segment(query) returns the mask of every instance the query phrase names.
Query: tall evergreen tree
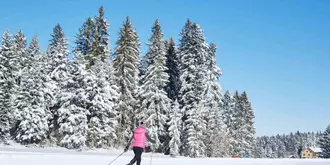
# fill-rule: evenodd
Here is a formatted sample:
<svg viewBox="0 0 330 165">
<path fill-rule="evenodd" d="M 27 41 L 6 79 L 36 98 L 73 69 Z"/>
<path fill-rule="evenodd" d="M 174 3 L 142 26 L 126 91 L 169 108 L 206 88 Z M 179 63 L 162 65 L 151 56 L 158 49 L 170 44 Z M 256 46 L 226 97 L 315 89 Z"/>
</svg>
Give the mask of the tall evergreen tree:
<svg viewBox="0 0 330 165">
<path fill-rule="evenodd" d="M 18 87 L 20 84 L 20 74 L 22 73 L 22 69 L 23 69 L 26 63 L 27 58 L 26 53 L 26 47 L 27 43 L 25 35 L 24 35 L 22 30 L 19 30 L 17 34 L 14 35 L 14 51 L 18 59 L 16 60 L 19 62 L 17 68 L 18 66 L 17 70 L 18 74 L 16 79 Z"/>
<path fill-rule="evenodd" d="M 39 61 L 40 56 L 41 52 L 40 51 L 39 40 L 37 36 L 34 36 L 32 39 L 31 44 L 30 42 L 29 46 L 26 51 L 27 55 L 27 63 L 26 65 L 30 67 L 31 67 L 34 61 Z"/>
<path fill-rule="evenodd" d="M 61 26 L 58 24 L 54 27 L 53 32 L 51 35 L 52 38 L 48 47 L 46 55 L 43 60 L 45 65 L 46 73 L 49 74 L 53 71 L 55 70 L 55 68 L 65 63 L 66 63 L 68 54 L 69 53 L 68 48 L 67 49 L 68 44 L 67 40 Z"/>
<path fill-rule="evenodd" d="M 66 65 L 68 65 L 69 61 L 67 57 L 68 55 L 68 51 L 67 47 L 68 45 L 67 40 L 61 27 L 58 23 L 54 28 L 51 37 L 52 37 L 45 56 L 43 56 L 42 61 L 44 73 L 44 82 L 45 80 L 48 87 L 47 93 L 53 94 L 46 100 L 46 108 L 49 114 L 49 127 L 50 131 L 49 138 L 53 143 L 57 141 L 56 137 L 57 137 L 59 127 L 58 120 L 59 115 L 58 111 L 62 104 L 60 95 L 63 89 L 63 85 L 69 78 L 69 72 Z"/>
<path fill-rule="evenodd" d="M 60 65 L 63 67 L 58 67 L 53 73 L 55 78 L 59 74 L 65 74 L 67 75 L 66 79 L 59 84 L 61 92 L 57 96 L 58 102 L 57 104 L 59 108 L 56 112 L 57 118 L 56 122 L 58 125 L 57 134 L 53 135 L 58 139 L 58 145 L 71 149 L 79 149 L 86 146 L 86 142 L 88 130 L 87 119 L 87 115 L 89 115 L 89 111 L 87 110 L 86 105 L 88 101 L 86 90 L 89 84 L 91 77 L 90 75 L 75 63 L 69 62 L 65 65 Z"/>
<path fill-rule="evenodd" d="M 79 52 L 83 54 L 84 55 L 91 54 L 93 50 L 94 36 L 93 36 L 95 32 L 95 24 L 92 18 L 88 18 L 79 29 L 79 31 L 77 35 L 76 34 L 76 39 L 75 43 L 76 45 L 74 49 L 74 52 Z"/>
<path fill-rule="evenodd" d="M 206 87 L 204 93 L 204 100 L 203 98 L 205 109 L 206 107 L 206 112 L 205 116 L 207 123 L 207 137 L 206 141 L 207 147 L 207 156 L 211 156 L 214 152 L 215 147 L 214 149 L 215 144 L 214 144 L 217 132 L 214 131 L 219 131 L 223 129 L 224 127 L 223 122 L 219 122 L 223 119 L 218 118 L 218 116 L 221 116 L 222 110 L 222 100 L 221 88 L 219 82 L 220 70 L 216 63 L 215 56 L 216 58 L 216 47 L 215 45 L 211 43 L 209 47 L 209 52 L 207 57 L 206 60 L 207 69 L 205 79 L 205 85 Z M 217 127 L 221 127 L 218 130 Z"/>
<path fill-rule="evenodd" d="M 131 22 L 128 17 L 127 17 L 125 22 L 119 33 L 119 37 L 116 43 L 115 54 L 115 58 L 113 63 L 114 69 L 114 73 L 116 78 L 116 82 L 119 89 L 119 100 L 118 104 L 119 120 L 118 140 L 119 140 L 117 144 L 122 145 L 127 142 L 130 137 L 134 124 L 136 100 L 136 97 L 138 86 L 139 77 L 138 79 L 139 69 L 139 41 L 138 36 L 136 30 L 132 26 Z"/>
<path fill-rule="evenodd" d="M 166 59 L 167 59 L 166 63 L 167 71 L 166 71 L 169 76 L 169 81 L 166 87 L 166 91 L 167 93 L 169 98 L 173 101 L 176 101 L 174 100 L 178 99 L 179 92 L 179 69 L 178 62 L 179 62 L 175 46 L 175 43 L 173 38 L 172 37 L 168 43 L 168 44 L 166 52 Z"/>
<path fill-rule="evenodd" d="M 180 122 L 181 115 L 180 114 L 179 104 L 177 100 L 176 99 L 170 111 L 170 119 L 171 119 L 168 124 L 170 126 L 168 130 L 169 131 L 169 135 L 171 139 L 169 143 L 170 153 L 171 156 L 174 157 L 178 155 L 179 155 L 179 148 L 181 144 L 180 137 L 180 127 L 179 127 L 181 123 Z"/>
<path fill-rule="evenodd" d="M 0 139 L 4 141 L 8 140 L 10 136 L 10 130 L 12 122 L 12 115 L 14 108 L 12 104 L 13 98 L 13 91 L 15 84 L 15 79 L 13 69 L 13 63 L 12 59 L 15 57 L 14 54 L 14 45 L 12 37 L 8 30 L 4 32 L 2 39 L 2 44 L 0 50 Z"/>
<path fill-rule="evenodd" d="M 110 43 L 109 45 L 110 40 L 108 30 L 109 25 L 107 22 L 107 21 L 104 16 L 104 8 L 102 5 L 99 9 L 99 16 L 95 17 L 95 29 L 93 47 L 93 57 L 96 57 L 100 58 L 103 62 L 108 59 L 109 59 L 110 53 Z M 89 59 L 92 60 L 94 59 Z"/>
<path fill-rule="evenodd" d="M 223 107 L 223 111 L 222 116 L 224 124 L 228 131 L 228 133 L 233 130 L 233 118 L 235 105 L 235 101 L 233 97 L 229 91 L 226 91 L 223 98 L 222 99 Z M 231 132 L 230 134 L 232 134 Z"/>
<path fill-rule="evenodd" d="M 245 154 L 246 153 L 246 149 L 245 151 L 247 145 L 245 137 L 246 133 L 246 126 L 244 122 L 243 109 L 242 105 L 242 101 L 241 96 L 238 91 L 236 91 L 234 96 L 235 102 L 233 118 L 232 129 L 233 130 L 232 134 L 234 141 L 232 141 L 233 151 L 233 153 L 232 154 L 241 156 Z"/>
<path fill-rule="evenodd" d="M 330 125 L 329 125 L 321 136 L 318 142 L 318 143 L 320 146 L 322 150 L 322 154 L 320 155 L 324 158 L 330 158 Z"/>
<path fill-rule="evenodd" d="M 191 111 L 190 109 L 187 113 L 188 119 L 186 120 L 187 126 L 187 132 L 188 140 L 187 138 L 188 152 L 188 156 L 191 157 L 204 157 L 206 154 L 206 150 L 205 152 L 206 147 L 204 141 L 206 138 L 205 134 L 206 126 L 206 120 L 204 120 L 203 116 L 205 112 L 204 110 L 205 110 L 203 103 L 200 102 L 198 105 L 193 105 Z"/>
<path fill-rule="evenodd" d="M 74 53 L 76 58 L 79 59 L 82 65 L 86 65 L 89 69 L 93 62 L 93 48 L 95 29 L 95 24 L 92 18 L 88 18 L 83 24 L 81 28 L 80 26 L 79 32 L 76 36 L 75 46 L 73 52 Z"/>
<path fill-rule="evenodd" d="M 100 147 L 98 146 L 107 147 L 112 146 L 117 138 L 116 131 L 118 124 L 117 113 L 115 103 L 117 102 L 118 96 L 117 89 L 114 83 L 113 78 L 114 78 L 112 68 L 110 62 L 104 62 L 99 59 L 91 69 L 91 80 L 87 85 L 87 93 L 89 100 L 87 103 L 87 107 L 90 113 L 88 117 L 88 139 L 87 139 L 89 147 Z"/>
<path fill-rule="evenodd" d="M 256 133 L 254 125 L 254 118 L 255 118 L 251 103 L 248 98 L 247 93 L 244 91 L 241 96 L 241 100 L 243 105 L 244 120 L 244 124 L 246 127 L 245 136 L 244 138 L 247 144 L 246 148 L 245 149 L 247 153 L 248 153 L 250 157 L 253 157 L 253 150 L 255 143 L 255 135 Z M 282 145 L 281 147 L 283 147 Z"/>
<path fill-rule="evenodd" d="M 205 41 L 202 31 L 198 24 L 193 24 L 188 27 L 186 26 L 190 24 L 189 19 L 182 31 L 182 35 L 181 42 L 179 50 L 181 64 L 180 68 L 181 72 L 180 81 L 181 81 L 180 98 L 180 103 L 182 108 L 183 114 L 184 130 L 183 137 L 183 151 L 186 152 L 185 155 L 196 156 L 203 156 L 204 154 L 205 148 L 200 148 L 195 151 L 196 147 L 204 147 L 203 139 L 192 138 L 196 133 L 191 132 L 196 124 L 195 122 L 200 122 L 199 124 L 202 124 L 204 119 L 199 119 L 199 117 L 205 118 L 200 110 L 203 98 L 203 93 L 206 87 L 205 85 L 206 73 L 206 60 L 208 53 L 208 48 Z M 192 142 L 193 139 L 197 140 L 197 142 Z M 204 128 L 202 125 L 200 129 Z M 199 146 L 192 146 L 197 144 Z M 199 136 L 200 138 L 203 136 Z"/>
<path fill-rule="evenodd" d="M 23 144 L 39 143 L 46 139 L 48 132 L 47 113 L 45 107 L 45 103 L 44 90 L 45 86 L 42 77 L 41 69 L 39 63 L 35 62 L 30 68 L 26 68 L 23 72 L 20 86 L 18 91 L 18 95 L 15 101 L 16 105 L 15 118 L 17 121 L 17 127 L 15 131 L 15 139 L 19 142 Z"/>
<path fill-rule="evenodd" d="M 155 136 L 156 144 L 157 145 L 164 142 L 164 138 L 169 135 L 167 135 L 166 127 L 167 117 L 169 112 L 170 106 L 170 100 L 167 96 L 165 89 L 165 87 L 168 81 L 168 75 L 165 71 L 167 70 L 166 65 L 166 55 L 165 46 L 161 29 L 161 25 L 157 19 L 152 29 L 152 36 L 148 39 L 151 43 L 148 50 L 147 54 L 151 57 L 150 61 L 154 61 L 148 65 L 146 73 L 144 77 L 144 81 L 141 87 L 141 93 L 139 94 L 142 98 L 140 111 L 139 118 L 148 123 L 153 123 L 148 126 L 151 133 Z"/>
</svg>

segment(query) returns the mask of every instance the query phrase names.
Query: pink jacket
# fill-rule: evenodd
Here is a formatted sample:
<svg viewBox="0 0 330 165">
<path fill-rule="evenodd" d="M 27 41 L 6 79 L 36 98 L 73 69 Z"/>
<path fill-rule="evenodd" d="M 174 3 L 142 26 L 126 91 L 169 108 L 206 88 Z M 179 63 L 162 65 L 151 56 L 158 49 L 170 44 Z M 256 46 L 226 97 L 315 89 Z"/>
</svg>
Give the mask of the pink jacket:
<svg viewBox="0 0 330 165">
<path fill-rule="evenodd" d="M 152 143 L 155 143 L 155 141 L 151 139 L 149 135 L 145 126 L 144 125 L 140 125 L 142 126 L 137 127 L 134 132 L 134 134 L 131 139 L 130 139 L 128 144 L 127 144 L 126 148 L 127 150 L 130 144 L 134 137 L 134 140 L 133 147 L 140 147 L 144 149 L 145 149 L 145 148 L 146 143 L 145 145 L 146 140 L 148 140 Z"/>
<path fill-rule="evenodd" d="M 145 147 L 145 143 L 147 139 L 146 134 L 146 128 L 145 126 L 141 126 L 137 128 L 136 128 L 134 132 L 134 140 L 133 147 L 140 147 L 144 149 Z"/>
</svg>

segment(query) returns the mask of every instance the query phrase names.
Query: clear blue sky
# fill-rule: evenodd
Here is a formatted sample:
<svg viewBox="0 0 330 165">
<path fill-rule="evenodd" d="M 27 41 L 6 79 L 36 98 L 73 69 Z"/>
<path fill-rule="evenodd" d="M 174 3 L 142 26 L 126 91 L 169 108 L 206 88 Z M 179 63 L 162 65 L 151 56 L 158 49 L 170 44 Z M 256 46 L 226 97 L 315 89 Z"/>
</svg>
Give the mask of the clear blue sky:
<svg viewBox="0 0 330 165">
<path fill-rule="evenodd" d="M 117 38 L 117 33 L 126 16 L 130 16 L 133 24 L 136 28 L 142 42 L 146 42 L 151 33 L 151 27 L 157 17 L 160 21 L 167 40 L 172 35 L 176 40 L 187 18 L 201 25 L 204 30 L 207 42 L 213 42 L 218 46 L 217 57 L 217 62 L 224 72 L 221 80 L 224 90 L 230 90 L 233 94 L 236 89 L 241 92 L 246 89 L 255 109 L 257 135 L 269 135 L 279 133 L 286 133 L 297 130 L 306 131 L 323 131 L 330 122 L 330 9 L 330 0 L 290 0 L 286 1 L 264 0 L 205 0 L 201 1 L 181 0 L 168 0 L 164 1 L 148 0 L 131 1 L 127 0 L 122 1 L 98 0 L 55 0 L 45 2 L 41 0 L 28 1 L 22 0 L 3 0 L 0 4 L 0 33 L 4 32 L 8 28 L 15 34 L 21 27 L 30 42 L 33 35 L 38 35 L 43 49 L 47 46 L 53 28 L 56 23 L 60 23 L 71 43 L 73 43 L 74 36 L 87 17 L 97 15 L 97 10 L 102 4 L 105 8 L 105 14 L 110 24 L 110 30 L 112 49 Z"/>
</svg>

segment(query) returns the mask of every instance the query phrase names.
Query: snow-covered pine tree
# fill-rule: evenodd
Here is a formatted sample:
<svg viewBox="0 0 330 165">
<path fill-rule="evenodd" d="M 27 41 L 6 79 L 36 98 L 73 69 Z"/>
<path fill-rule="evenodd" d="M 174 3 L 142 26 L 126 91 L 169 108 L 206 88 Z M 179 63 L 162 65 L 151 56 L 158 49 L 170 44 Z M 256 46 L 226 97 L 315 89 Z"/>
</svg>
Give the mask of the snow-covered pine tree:
<svg viewBox="0 0 330 165">
<path fill-rule="evenodd" d="M 27 57 L 26 65 L 28 68 L 32 67 L 33 63 L 39 61 L 41 56 L 40 57 L 41 52 L 40 51 L 39 40 L 37 36 L 34 36 L 32 39 L 32 40 L 29 45 L 29 46 L 26 51 Z"/>
<path fill-rule="evenodd" d="M 79 29 L 79 31 L 77 35 L 76 36 L 75 46 L 73 52 L 75 54 L 76 60 L 81 60 L 80 63 L 84 65 L 88 68 L 91 66 L 93 57 L 93 48 L 94 38 L 95 28 L 95 24 L 92 18 L 88 18 Z"/>
<path fill-rule="evenodd" d="M 70 75 L 67 64 L 68 66 L 69 61 L 67 57 L 69 52 L 67 48 L 68 44 L 61 26 L 58 24 L 54 27 L 52 37 L 45 56 L 43 56 L 41 60 L 42 62 L 44 74 L 44 80 L 47 87 L 47 93 L 51 94 L 46 100 L 46 108 L 49 114 L 48 116 L 49 124 L 49 140 L 52 142 L 57 142 L 57 138 L 59 126 L 57 122 L 59 116 L 58 111 L 61 106 L 63 98 L 61 96 L 64 84 L 69 80 Z"/>
<path fill-rule="evenodd" d="M 78 52 L 77 51 L 83 54 L 84 55 L 91 54 L 93 49 L 92 50 L 92 45 L 94 41 L 94 37 L 93 36 L 95 32 L 95 24 L 92 18 L 87 18 L 87 19 L 79 29 L 79 31 L 75 38 L 76 38 L 75 44 L 77 45 L 74 48 L 74 52 Z"/>
<path fill-rule="evenodd" d="M 50 43 L 46 53 L 46 57 L 45 55 L 43 61 L 45 67 L 46 73 L 49 74 L 53 71 L 59 66 L 67 62 L 67 57 L 69 52 L 67 47 L 68 45 L 67 38 L 66 40 L 65 35 L 60 24 L 58 24 L 54 27 L 53 32 L 53 34 L 51 34 L 52 38 L 50 41 Z"/>
<path fill-rule="evenodd" d="M 56 77 L 57 79 L 61 79 L 60 74 L 66 74 L 66 79 L 60 83 L 60 92 L 57 96 L 58 101 L 57 106 L 60 108 L 56 111 L 57 116 L 58 130 L 56 135 L 58 140 L 59 145 L 71 149 L 80 149 L 84 147 L 86 142 L 87 136 L 88 127 L 87 122 L 87 116 L 89 113 L 85 106 L 88 102 L 88 96 L 86 90 L 86 88 L 90 85 L 89 82 L 92 81 L 92 76 L 85 71 L 77 64 L 73 62 L 69 62 L 64 65 L 57 67 L 52 73 L 52 77 Z"/>
<path fill-rule="evenodd" d="M 110 53 L 110 43 L 109 45 L 110 39 L 108 31 L 109 24 L 108 24 L 106 19 L 104 16 L 104 8 L 102 5 L 99 9 L 99 16 L 95 17 L 95 29 L 93 47 L 93 53 L 92 51 L 93 57 L 97 57 L 101 59 L 101 61 L 105 61 L 105 60 L 109 59 Z M 91 59 L 92 60 L 95 58 Z"/>
<path fill-rule="evenodd" d="M 220 121 L 223 119 L 217 118 L 221 116 L 222 110 L 222 100 L 221 88 L 219 82 L 220 73 L 220 69 L 216 64 L 216 46 L 212 43 L 211 43 L 208 50 L 208 55 L 206 59 L 206 63 L 207 67 L 205 79 L 205 85 L 206 87 L 204 93 L 204 98 L 203 100 L 206 111 L 205 118 L 207 122 L 207 139 L 205 139 L 207 148 L 207 156 L 211 157 L 214 153 L 215 146 L 214 142 L 217 137 L 216 135 L 217 131 L 224 131 L 223 129 L 224 127 L 223 122 Z"/>
<path fill-rule="evenodd" d="M 277 149 L 277 158 L 286 158 L 286 154 L 285 152 L 286 150 L 284 142 L 281 138 L 280 135 L 277 135 L 276 138 L 278 148 Z"/>
<path fill-rule="evenodd" d="M 189 152 L 188 151 L 189 156 L 194 158 L 197 157 L 204 157 L 206 154 L 205 148 L 206 148 L 204 141 L 205 137 L 206 123 L 207 125 L 206 121 L 203 116 L 205 112 L 203 111 L 205 110 L 204 105 L 201 101 L 199 104 L 193 103 L 192 107 L 187 113 L 188 117 L 186 121 L 187 125 L 188 146 Z"/>
<path fill-rule="evenodd" d="M 244 122 L 243 108 L 241 98 L 241 96 L 238 91 L 236 91 L 234 96 L 235 102 L 233 118 L 232 125 L 232 136 L 234 140 L 232 142 L 233 149 L 233 153 L 231 153 L 238 156 L 242 156 L 247 152 L 246 149 L 247 144 L 245 140 L 246 130 L 246 126 Z"/>
<path fill-rule="evenodd" d="M 113 63 L 114 69 L 114 73 L 116 78 L 116 82 L 119 89 L 119 94 L 120 96 L 118 102 L 119 121 L 118 138 L 118 142 L 115 144 L 121 145 L 126 144 L 131 135 L 132 130 L 133 131 L 136 106 L 136 98 L 138 86 L 139 78 L 139 41 L 138 36 L 136 30 L 132 26 L 131 22 L 128 16 L 125 22 L 119 33 L 119 37 L 116 43 L 115 54 L 115 58 Z"/>
<path fill-rule="evenodd" d="M 180 65 L 181 77 L 180 75 L 181 88 L 179 93 L 180 97 L 180 102 L 183 114 L 184 130 L 182 139 L 183 145 L 182 151 L 185 152 L 184 155 L 195 156 L 205 156 L 205 148 L 200 148 L 198 147 L 205 147 L 204 139 L 199 139 L 205 136 L 203 135 L 198 135 L 198 139 L 197 137 L 191 137 L 196 135 L 196 131 L 193 130 L 197 124 L 201 124 L 206 122 L 204 117 L 204 113 L 201 109 L 203 103 L 202 101 L 204 96 L 203 93 L 206 87 L 205 83 L 207 66 L 206 61 L 208 54 L 208 50 L 203 33 L 199 26 L 195 23 L 191 25 L 189 19 L 182 31 L 182 36 L 179 51 L 179 55 L 181 59 Z M 205 132 L 204 126 L 200 125 L 200 129 L 204 129 L 204 130 L 197 130 L 200 131 Z M 196 150 L 198 148 L 200 149 Z"/>
<path fill-rule="evenodd" d="M 2 44 L 0 48 L 0 140 L 4 141 L 6 143 L 10 136 L 10 132 L 12 121 L 12 114 L 14 111 L 12 95 L 13 95 L 13 91 L 15 84 L 15 79 L 13 69 L 13 64 L 11 60 L 15 57 L 14 54 L 14 45 L 12 37 L 8 30 L 6 30 L 3 35 L 2 38 Z"/>
<path fill-rule="evenodd" d="M 223 106 L 222 115 L 221 117 L 224 124 L 225 129 L 225 133 L 227 136 L 227 137 L 231 144 L 235 143 L 234 135 L 233 135 L 235 130 L 234 129 L 234 125 L 233 120 L 234 122 L 235 104 L 235 100 L 229 91 L 228 92 L 227 90 L 222 99 Z M 232 144 L 229 147 L 229 153 L 232 154 L 234 153 Z"/>
<path fill-rule="evenodd" d="M 172 106 L 172 108 L 170 111 L 170 120 L 168 124 L 170 126 L 168 130 L 169 131 L 169 135 L 171 139 L 169 143 L 170 152 L 170 156 L 175 157 L 179 155 L 179 148 L 181 144 L 180 137 L 180 131 L 181 117 L 180 113 L 179 104 L 177 100 L 176 99 Z"/>
<path fill-rule="evenodd" d="M 244 124 L 246 129 L 245 133 L 244 138 L 247 144 L 245 150 L 249 156 L 249 157 L 253 157 L 253 150 L 255 143 L 255 135 L 256 133 L 254 123 L 255 116 L 254 113 L 251 103 L 247 95 L 246 91 L 244 91 L 241 96 L 241 100 L 243 107 Z"/>
<path fill-rule="evenodd" d="M 169 76 L 169 81 L 166 87 L 166 91 L 167 93 L 169 98 L 173 101 L 176 101 L 174 100 L 178 99 L 179 92 L 179 73 L 178 58 L 175 46 L 175 43 L 173 38 L 172 37 L 168 43 L 168 46 L 166 52 L 166 59 L 167 59 L 166 63 L 167 71 L 166 71 Z"/>
<path fill-rule="evenodd" d="M 321 136 L 318 142 L 319 145 L 322 150 L 321 156 L 324 158 L 330 158 L 330 125 L 329 125 Z"/>
<path fill-rule="evenodd" d="M 256 140 L 256 144 L 255 153 L 254 151 L 255 158 L 264 158 L 265 156 L 264 145 L 265 147 L 264 143 L 265 145 L 264 137 L 257 137 Z"/>
<path fill-rule="evenodd" d="M 161 29 L 161 25 L 157 19 L 152 29 L 152 34 L 149 40 L 151 43 L 148 50 L 147 54 L 154 59 L 150 59 L 151 63 L 147 66 L 147 70 L 144 76 L 144 80 L 142 83 L 141 90 L 139 95 L 142 98 L 141 103 L 140 112 L 137 118 L 141 119 L 147 123 L 152 123 L 151 125 L 147 125 L 150 131 L 156 141 L 156 146 L 159 146 L 158 150 L 162 150 L 162 145 L 166 140 L 166 136 L 168 136 L 166 125 L 168 118 L 167 119 L 170 108 L 171 102 L 167 95 L 165 87 L 168 82 L 168 75 L 166 72 L 166 55 L 165 46 Z"/>
<path fill-rule="evenodd" d="M 14 35 L 14 51 L 19 61 L 17 70 L 18 74 L 16 80 L 17 85 L 20 86 L 20 78 L 22 71 L 23 68 L 25 67 L 27 58 L 26 49 L 27 42 L 22 30 L 19 30 L 17 34 Z"/>
<path fill-rule="evenodd" d="M 14 114 L 17 122 L 17 127 L 15 131 L 15 137 L 16 141 L 20 143 L 25 144 L 39 143 L 46 139 L 48 132 L 48 127 L 47 114 L 45 106 L 45 93 L 43 92 L 45 87 L 44 82 L 42 79 L 41 65 L 36 61 L 34 61 L 33 65 L 24 69 L 21 79 L 21 84 L 18 90 L 18 95 L 15 101 L 16 105 L 16 110 Z"/>
<path fill-rule="evenodd" d="M 235 110 L 234 112 L 235 104 L 235 100 L 231 94 L 230 91 L 226 91 L 223 98 L 222 97 L 223 109 L 222 117 L 226 128 L 227 128 L 228 132 L 231 132 L 233 129 L 233 122 L 232 124 L 233 119 L 234 115 L 233 117 Z"/>
<path fill-rule="evenodd" d="M 87 142 L 88 146 L 93 147 L 107 147 L 112 146 L 117 138 L 116 132 L 118 125 L 117 113 L 115 103 L 117 102 L 118 96 L 117 87 L 115 86 L 113 73 L 112 66 L 111 62 L 104 62 L 100 59 L 94 62 L 96 63 L 91 68 L 91 73 L 93 77 L 93 81 L 90 81 L 87 85 L 87 91 L 89 102 L 87 103 L 90 114 L 88 117 L 88 137 Z"/>
</svg>

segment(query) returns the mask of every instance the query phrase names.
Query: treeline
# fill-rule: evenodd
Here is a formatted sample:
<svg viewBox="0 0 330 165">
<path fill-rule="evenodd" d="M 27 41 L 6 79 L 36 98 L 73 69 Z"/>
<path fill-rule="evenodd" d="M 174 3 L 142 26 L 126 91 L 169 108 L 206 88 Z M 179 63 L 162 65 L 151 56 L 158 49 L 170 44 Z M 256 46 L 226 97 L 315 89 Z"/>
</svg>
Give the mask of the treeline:
<svg viewBox="0 0 330 165">
<path fill-rule="evenodd" d="M 309 147 L 314 148 L 318 148 L 319 146 L 319 140 L 322 134 L 318 132 L 316 133 L 312 132 L 304 133 L 300 133 L 299 131 L 295 133 L 291 133 L 287 135 L 266 136 L 258 137 L 257 139 L 256 148 L 256 152 L 255 156 L 259 158 L 286 158 L 294 156 L 292 157 L 298 158 L 298 150 L 301 146 L 304 149 Z"/>
<path fill-rule="evenodd" d="M 200 26 L 188 19 L 181 31 L 177 44 L 172 37 L 168 40 L 164 39 L 160 23 L 157 19 L 151 29 L 147 54 L 141 55 L 140 51 L 140 42 L 137 32 L 128 16 L 120 29 L 115 48 L 110 50 L 110 35 L 108 31 L 109 25 L 104 16 L 104 10 L 101 6 L 98 15 L 93 18 L 87 18 L 78 31 L 72 52 L 74 59 L 68 59 L 68 44 L 62 27 L 58 24 L 54 27 L 50 42 L 46 51 L 41 53 L 36 35 L 28 45 L 22 30 L 12 36 L 8 30 L 4 32 L 1 43 L 0 52 L 0 138 L 3 142 L 12 139 L 22 144 L 56 145 L 72 149 L 95 148 L 116 148 L 123 147 L 132 135 L 132 131 L 140 120 L 146 122 L 152 137 L 157 143 L 151 146 L 154 151 L 167 154 L 195 157 L 224 157 L 247 154 L 254 157 L 255 143 L 254 112 L 246 92 L 240 93 L 236 91 L 234 95 L 227 91 L 223 96 L 219 82 L 221 71 L 216 64 L 216 45 L 212 43 L 207 43 Z"/>
</svg>

